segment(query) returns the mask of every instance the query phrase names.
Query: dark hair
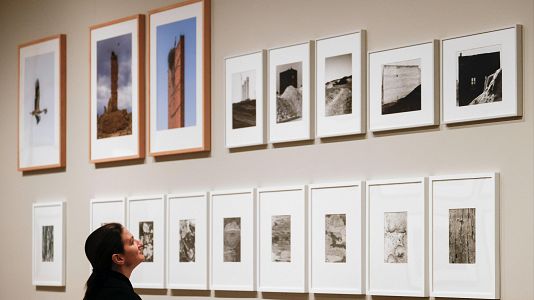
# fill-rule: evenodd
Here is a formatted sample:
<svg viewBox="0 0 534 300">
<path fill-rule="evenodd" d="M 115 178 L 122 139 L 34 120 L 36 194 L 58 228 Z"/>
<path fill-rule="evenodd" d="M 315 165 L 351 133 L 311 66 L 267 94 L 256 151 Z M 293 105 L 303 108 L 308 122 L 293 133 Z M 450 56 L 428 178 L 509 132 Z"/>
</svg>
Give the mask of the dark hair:
<svg viewBox="0 0 534 300">
<path fill-rule="evenodd" d="M 85 243 L 85 253 L 92 266 L 93 271 L 86 284 L 86 291 L 83 299 L 85 300 L 89 299 L 91 295 L 95 293 L 98 287 L 112 270 L 113 263 L 112 260 L 112 254 L 124 253 L 122 238 L 123 225 L 116 223 L 108 223 L 97 229 L 89 235 Z"/>
</svg>

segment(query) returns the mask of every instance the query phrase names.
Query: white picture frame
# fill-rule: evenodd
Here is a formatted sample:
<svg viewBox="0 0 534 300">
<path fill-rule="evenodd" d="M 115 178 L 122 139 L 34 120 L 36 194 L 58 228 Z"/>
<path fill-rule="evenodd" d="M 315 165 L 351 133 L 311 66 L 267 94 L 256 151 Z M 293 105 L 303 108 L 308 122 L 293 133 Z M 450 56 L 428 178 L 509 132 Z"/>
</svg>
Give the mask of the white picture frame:
<svg viewBox="0 0 534 300">
<path fill-rule="evenodd" d="M 516 25 L 504 29 L 446 39 L 442 39 L 442 66 L 443 70 L 442 93 L 442 121 L 446 124 L 509 117 L 522 116 L 522 25 Z M 485 77 L 489 78 L 487 87 Z"/>
<path fill-rule="evenodd" d="M 499 173 L 483 173 L 481 174 L 471 174 L 440 176 L 433 176 L 429 178 L 430 185 L 429 190 L 431 201 L 431 217 L 428 224 L 433 227 L 430 236 L 430 251 L 431 255 L 430 276 L 430 292 L 432 297 L 449 297 L 487 299 L 500 299 L 500 211 L 500 196 Z M 453 234 L 459 230 L 467 229 L 465 235 Z M 461 216 L 461 228 L 458 228 L 458 219 L 450 216 Z M 458 242 L 459 238 L 466 243 Z M 469 224 L 474 224 L 475 229 Z M 474 243 L 468 243 L 474 239 Z"/>
<path fill-rule="evenodd" d="M 310 293 L 347 294 L 365 294 L 365 225 L 366 221 L 365 214 L 365 188 L 362 180 L 353 182 L 309 185 L 309 189 L 310 251 Z"/>
<path fill-rule="evenodd" d="M 34 203 L 32 205 L 32 284 L 35 286 L 65 286 L 66 282 L 65 274 L 66 266 L 66 258 L 65 209 L 66 204 L 63 200 L 56 202 Z"/>
<path fill-rule="evenodd" d="M 211 220 L 211 254 L 210 289 L 217 290 L 254 291 L 256 287 L 256 198 L 255 188 L 246 190 L 224 191 L 210 192 Z"/>
<path fill-rule="evenodd" d="M 294 187 L 262 188 L 257 190 L 258 208 L 258 282 L 258 291 L 265 292 L 273 292 L 306 293 L 308 289 L 308 280 L 307 276 L 308 268 L 307 199 L 307 190 L 305 186 L 298 186 Z M 277 241 L 275 245 L 273 240 Z"/>
<path fill-rule="evenodd" d="M 365 106 L 366 87 L 363 83 L 366 67 L 366 31 L 362 30 L 358 32 L 315 40 L 316 50 L 316 99 L 315 103 L 316 113 L 316 136 L 321 138 L 344 135 L 359 134 L 365 133 L 366 129 Z"/>
<path fill-rule="evenodd" d="M 125 198 L 118 198 L 101 199 L 95 198 L 90 200 L 90 232 L 92 232 L 100 227 L 106 223 L 119 223 L 125 226 L 126 204 Z"/>
<path fill-rule="evenodd" d="M 438 115 L 439 107 L 437 103 L 439 86 L 438 79 L 439 64 L 437 62 L 439 49 L 437 39 L 426 43 L 369 53 L 369 120 L 370 130 L 374 132 L 437 125 L 439 121 Z"/>
<path fill-rule="evenodd" d="M 265 101 L 266 71 L 265 73 L 266 50 L 239 56 L 229 57 L 225 59 L 225 114 L 226 118 L 225 127 L 225 142 L 227 148 L 233 148 L 250 146 L 264 144 L 266 143 L 265 126 Z"/>
<path fill-rule="evenodd" d="M 136 196 L 127 198 L 127 226 L 134 237 L 142 242 L 144 247 L 143 252 L 145 256 L 145 261 L 141 263 L 131 275 L 130 280 L 134 288 L 159 289 L 165 288 L 165 267 L 166 269 L 165 255 L 165 195 L 154 195 L 150 196 Z"/>
<path fill-rule="evenodd" d="M 294 141 L 307 140 L 312 138 L 310 113 L 311 71 L 310 63 L 314 46 L 314 41 L 272 49 L 268 50 L 269 72 L 269 143 L 278 143 Z M 284 98 L 285 100 L 278 101 L 278 94 Z M 280 89 L 284 89 L 284 91 L 277 91 Z M 283 94 L 288 89 L 286 95 Z M 298 87 L 294 87 L 295 83 Z"/>
<path fill-rule="evenodd" d="M 167 221 L 167 246 L 168 259 L 167 280 L 167 288 L 172 289 L 203 290 L 209 290 L 209 276 L 208 272 L 209 264 L 209 216 L 208 193 L 204 192 L 199 193 L 181 194 L 171 194 L 167 196 L 168 200 Z"/>
<path fill-rule="evenodd" d="M 367 295 L 428 297 L 428 274 L 427 263 L 428 259 L 427 206 L 427 178 L 414 178 L 412 179 L 373 180 L 366 182 L 367 190 L 366 195 L 368 224 L 367 231 Z"/>
</svg>

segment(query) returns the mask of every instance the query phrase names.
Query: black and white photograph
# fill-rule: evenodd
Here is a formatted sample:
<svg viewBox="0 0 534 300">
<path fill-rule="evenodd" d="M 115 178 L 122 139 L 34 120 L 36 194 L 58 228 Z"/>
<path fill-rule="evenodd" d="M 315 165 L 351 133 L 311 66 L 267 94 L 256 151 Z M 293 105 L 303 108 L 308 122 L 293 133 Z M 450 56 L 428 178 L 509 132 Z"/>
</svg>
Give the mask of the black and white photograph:
<svg viewBox="0 0 534 300">
<path fill-rule="evenodd" d="M 143 221 L 139 223 L 139 239 L 143 246 L 143 254 L 145 257 L 145 262 L 154 262 L 154 221 Z"/>
<path fill-rule="evenodd" d="M 192 219 L 179 220 L 180 236 L 180 241 L 179 262 L 195 262 L 196 247 L 195 238 L 195 221 L 196 220 Z"/>
<path fill-rule="evenodd" d="M 403 212 L 384 212 L 384 263 L 408 263 L 407 254 L 407 241 L 408 243 L 407 234 L 407 211 Z"/>
<path fill-rule="evenodd" d="M 224 224 L 224 253 L 223 262 L 241 262 L 241 218 L 237 217 L 233 217 L 231 218 L 224 218 L 223 222 Z"/>
<path fill-rule="evenodd" d="M 276 123 L 282 123 L 301 120 L 302 116 L 302 62 L 296 62 L 292 63 L 286 64 L 276 66 Z"/>
<path fill-rule="evenodd" d="M 50 226 L 42 226 L 42 262 L 53 262 L 54 260 L 54 226 L 48 225 Z"/>
<path fill-rule="evenodd" d="M 384 64 L 382 70 L 382 115 L 391 114 L 421 110 L 421 59 L 415 59 L 406 61 Z"/>
<path fill-rule="evenodd" d="M 326 214 L 325 217 L 325 263 L 346 263 L 346 214 Z"/>
<path fill-rule="evenodd" d="M 271 217 L 272 247 L 272 262 L 291 262 L 291 215 L 276 215 Z"/>
<path fill-rule="evenodd" d="M 256 126 L 256 70 L 247 70 L 249 71 L 240 72 L 232 74 L 232 129 L 246 128 Z"/>
<path fill-rule="evenodd" d="M 476 264 L 476 208 L 460 208 L 458 209 L 449 209 L 449 264 Z"/>
<path fill-rule="evenodd" d="M 340 55 L 325 58 L 325 116 L 334 116 L 348 114 L 352 114 L 352 53 Z"/>
</svg>

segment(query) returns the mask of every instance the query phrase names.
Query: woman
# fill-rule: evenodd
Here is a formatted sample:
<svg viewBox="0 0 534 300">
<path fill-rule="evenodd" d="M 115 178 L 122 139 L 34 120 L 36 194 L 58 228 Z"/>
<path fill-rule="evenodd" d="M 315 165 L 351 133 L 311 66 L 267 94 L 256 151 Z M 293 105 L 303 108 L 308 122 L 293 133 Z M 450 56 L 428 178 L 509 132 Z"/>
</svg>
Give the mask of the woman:
<svg viewBox="0 0 534 300">
<path fill-rule="evenodd" d="M 99 228 L 89 235 L 85 244 L 85 253 L 93 268 L 93 271 L 86 284 L 86 292 L 83 300 L 142 300 L 135 292 L 130 282 L 129 278 L 134 268 L 145 259 L 143 252 L 143 246 L 140 241 L 134 239 L 133 235 L 124 227 L 120 224 L 116 223 L 109 223 Z"/>
</svg>

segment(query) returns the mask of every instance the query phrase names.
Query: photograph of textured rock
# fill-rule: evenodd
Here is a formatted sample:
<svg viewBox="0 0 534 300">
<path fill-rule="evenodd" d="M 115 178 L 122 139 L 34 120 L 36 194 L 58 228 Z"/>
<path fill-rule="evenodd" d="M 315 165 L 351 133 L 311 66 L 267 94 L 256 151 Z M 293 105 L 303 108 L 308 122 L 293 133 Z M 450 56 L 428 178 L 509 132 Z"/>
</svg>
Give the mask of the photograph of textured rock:
<svg viewBox="0 0 534 300">
<path fill-rule="evenodd" d="M 382 115 L 391 114 L 421 110 L 421 59 L 410 60 L 385 64 L 382 67 Z"/>
<path fill-rule="evenodd" d="M 352 114 L 352 53 L 340 55 L 325 58 L 325 116 L 334 116 L 348 114 Z"/>
<path fill-rule="evenodd" d="M 128 135 L 132 135 L 132 33 L 98 41 L 96 46 L 97 50 L 97 123 L 97 139 Z"/>
<path fill-rule="evenodd" d="M 346 263 L 346 214 L 326 214 L 325 217 L 325 263 Z"/>
<path fill-rule="evenodd" d="M 179 240 L 179 262 L 195 262 L 196 247 L 195 238 L 195 219 L 186 219 L 184 220 L 179 220 L 180 235 Z"/>
<path fill-rule="evenodd" d="M 476 260 L 476 208 L 461 208 L 459 209 L 449 209 L 449 264 L 475 264 Z"/>
<path fill-rule="evenodd" d="M 139 223 L 139 239 L 143 246 L 143 254 L 145 257 L 145 262 L 154 262 L 154 221 L 143 221 Z"/>
<path fill-rule="evenodd" d="M 240 72 L 232 74 L 232 128 L 235 129 L 251 127 L 256 126 L 256 70 L 250 70 L 248 71 Z"/>
<path fill-rule="evenodd" d="M 296 62 L 277 66 L 276 67 L 276 123 L 282 123 L 301 120 L 302 116 L 302 62 Z"/>
<path fill-rule="evenodd" d="M 54 260 L 54 226 L 49 225 L 51 226 L 42 226 L 42 258 L 42 262 L 53 262 Z"/>
<path fill-rule="evenodd" d="M 498 102 L 502 101 L 502 70 L 500 62 L 500 45 L 481 48 L 466 50 L 458 52 L 457 95 L 457 106 L 477 105 L 480 104 Z"/>
<path fill-rule="evenodd" d="M 272 247 L 272 262 L 291 262 L 291 215 L 277 215 L 271 217 Z"/>
<path fill-rule="evenodd" d="M 407 253 L 408 249 L 407 238 L 407 212 L 384 212 L 384 263 L 408 263 Z"/>
<path fill-rule="evenodd" d="M 233 218 L 224 218 L 223 222 L 224 224 L 224 251 L 223 262 L 241 262 L 241 218 L 237 217 Z"/>
</svg>

